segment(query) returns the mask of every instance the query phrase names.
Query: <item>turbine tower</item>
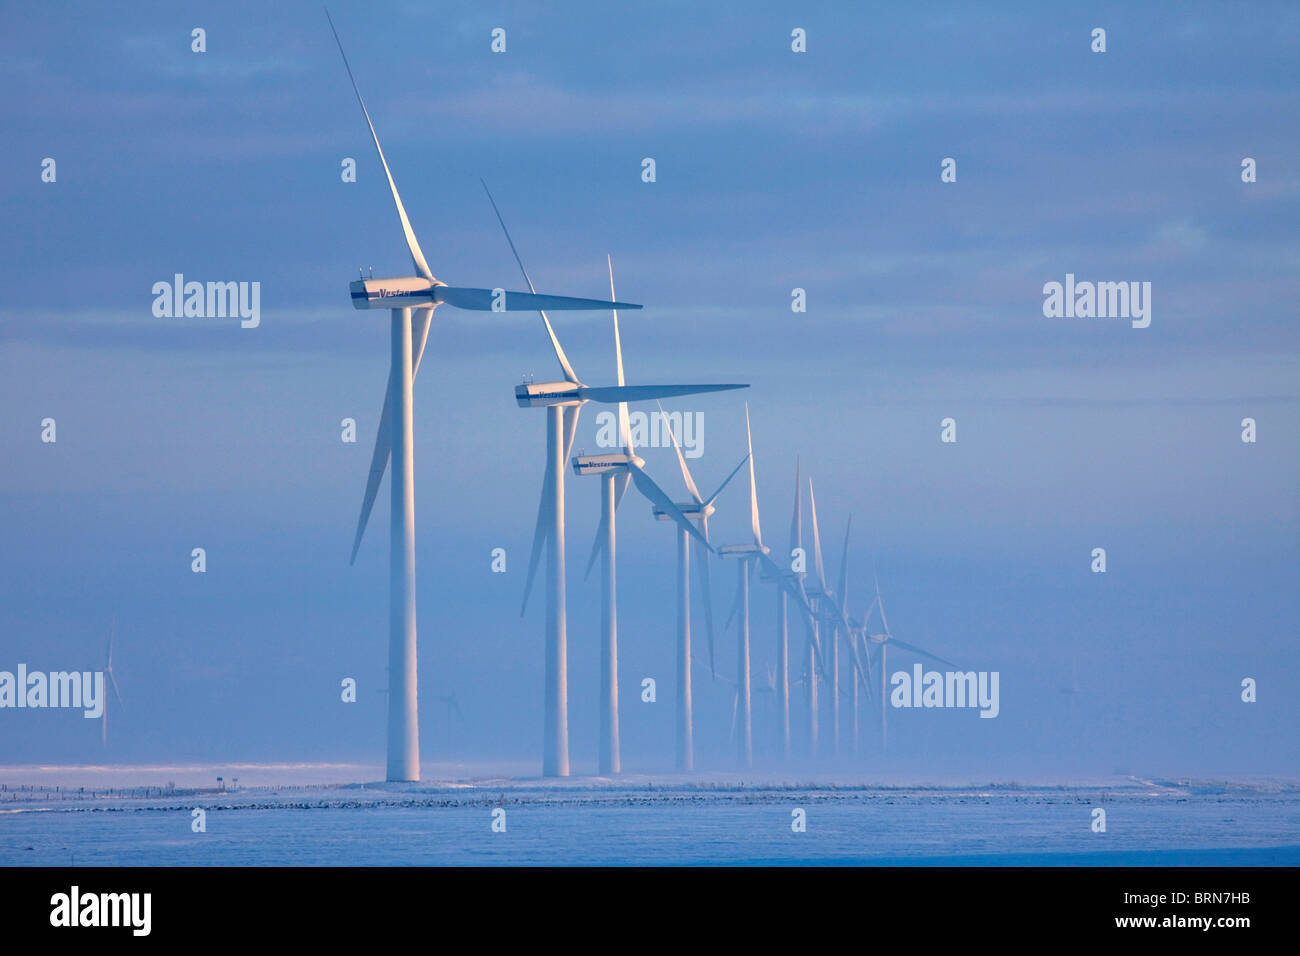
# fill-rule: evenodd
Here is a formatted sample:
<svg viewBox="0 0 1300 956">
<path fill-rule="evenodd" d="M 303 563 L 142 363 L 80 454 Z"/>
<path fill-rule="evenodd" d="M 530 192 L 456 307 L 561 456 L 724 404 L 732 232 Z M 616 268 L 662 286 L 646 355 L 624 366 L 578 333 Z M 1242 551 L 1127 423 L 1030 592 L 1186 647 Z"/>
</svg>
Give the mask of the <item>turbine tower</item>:
<svg viewBox="0 0 1300 956">
<path fill-rule="evenodd" d="M 665 492 L 644 470 L 644 461 L 635 452 L 630 431 L 627 401 L 618 401 L 618 418 L 620 451 L 612 454 L 582 455 L 573 458 L 574 473 L 580 475 L 598 475 L 602 480 L 601 517 L 584 577 L 588 577 L 602 550 L 605 559 L 602 565 L 602 611 L 599 768 L 602 775 L 621 772 L 618 708 L 617 658 L 616 511 L 630 483 L 635 482 L 637 489 L 651 504 L 663 510 L 688 533 L 698 533 Z M 614 322 L 617 386 L 624 393 L 650 397 L 645 391 L 635 391 L 625 385 L 617 311 L 614 310 Z M 747 386 L 740 385 L 686 386 L 706 392 Z M 679 386 L 656 387 L 642 387 L 680 395 Z M 612 261 L 607 255 L 612 298 L 614 294 Z"/>
<path fill-rule="evenodd" d="M 449 286 L 433 276 L 412 228 L 374 128 L 333 23 L 327 12 L 327 18 L 370 132 L 391 193 L 416 276 L 357 280 L 350 284 L 351 301 L 357 310 L 386 309 L 391 311 L 389 379 L 350 561 L 354 563 L 389 457 L 393 460 L 390 524 L 390 599 L 387 781 L 418 781 L 420 776 L 418 735 L 417 646 L 414 543 L 413 415 L 413 383 L 426 344 L 434 309 L 443 304 L 474 311 L 531 311 L 537 309 L 601 310 L 615 305 L 605 301 Z M 619 304 L 628 309 L 640 305 Z"/>
</svg>

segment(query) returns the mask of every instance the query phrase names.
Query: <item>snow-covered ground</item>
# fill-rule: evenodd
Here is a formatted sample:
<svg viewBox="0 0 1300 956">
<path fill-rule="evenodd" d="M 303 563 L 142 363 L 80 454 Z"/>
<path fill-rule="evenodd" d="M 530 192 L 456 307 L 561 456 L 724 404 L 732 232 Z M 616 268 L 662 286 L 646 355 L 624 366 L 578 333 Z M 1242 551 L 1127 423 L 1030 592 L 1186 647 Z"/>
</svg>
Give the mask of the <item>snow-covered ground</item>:
<svg viewBox="0 0 1300 956">
<path fill-rule="evenodd" d="M 0 865 L 753 864 L 932 864 L 1295 865 L 1300 862 L 1300 780 L 1153 780 L 1130 777 L 1018 784 L 848 780 L 811 774 L 787 779 L 761 774 L 632 775 L 544 780 L 522 776 L 524 767 L 445 765 L 426 768 L 426 783 L 404 785 L 347 782 L 380 777 L 379 768 L 346 764 L 245 765 L 150 767 L 0 767 Z M 1106 810 L 1106 833 L 1092 832 L 1093 808 Z M 206 833 L 191 831 L 194 808 L 206 811 Z M 505 833 L 491 829 L 496 808 L 505 809 Z M 796 809 L 806 816 L 806 833 L 791 830 Z"/>
</svg>

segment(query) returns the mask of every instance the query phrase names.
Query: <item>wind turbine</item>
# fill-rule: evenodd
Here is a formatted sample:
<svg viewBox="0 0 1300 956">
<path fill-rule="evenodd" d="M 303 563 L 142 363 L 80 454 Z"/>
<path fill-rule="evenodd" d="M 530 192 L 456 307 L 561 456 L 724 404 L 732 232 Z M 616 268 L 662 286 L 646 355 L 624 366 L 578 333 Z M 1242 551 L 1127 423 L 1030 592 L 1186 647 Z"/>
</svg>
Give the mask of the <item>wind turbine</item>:
<svg viewBox="0 0 1300 956">
<path fill-rule="evenodd" d="M 853 654 L 854 672 L 851 683 L 852 697 L 852 751 L 855 756 L 860 750 L 860 689 L 865 689 L 869 700 L 872 696 L 872 680 L 871 663 L 864 636 L 865 626 L 848 615 L 848 549 L 852 520 L 850 514 L 846 527 L 841 555 L 840 573 L 837 589 L 833 598 L 839 618 L 838 622 L 844 629 L 844 639 Z"/>
<path fill-rule="evenodd" d="M 637 489 L 651 504 L 671 517 L 685 533 L 700 537 L 699 533 L 666 493 L 644 470 L 645 461 L 635 454 L 630 431 L 627 401 L 618 401 L 619 451 L 615 453 L 573 457 L 574 474 L 600 476 L 602 481 L 601 517 L 584 577 L 588 575 L 603 550 L 605 559 L 602 565 L 602 619 L 599 768 L 602 774 L 619 773 L 621 768 L 618 709 L 616 542 L 616 511 L 630 483 L 635 482 Z M 615 309 L 614 322 L 617 386 L 623 395 L 651 396 L 626 386 L 617 313 Z M 744 387 L 739 385 L 684 386 L 699 391 L 711 391 Z M 650 386 L 645 388 L 677 394 L 691 394 L 678 391 L 682 386 Z M 612 298 L 615 294 L 611 259 L 607 256 Z"/>
<path fill-rule="evenodd" d="M 698 519 L 700 526 L 698 532 L 687 522 L 678 524 L 677 632 L 676 655 L 677 689 L 676 732 L 676 765 L 678 770 L 690 770 L 694 768 L 692 687 L 691 676 L 690 567 L 690 538 L 695 537 L 706 604 L 706 621 L 709 625 L 710 671 L 714 671 L 711 613 L 711 595 L 707 559 L 714 550 L 708 540 L 708 519 L 715 511 L 714 502 L 748 459 L 747 454 L 708 499 L 702 498 L 689 470 L 667 415 L 660 406 L 661 419 L 670 435 L 691 501 L 675 504 L 681 514 Z M 656 504 L 652 511 L 657 520 L 676 520 L 675 514 Z"/>
<path fill-rule="evenodd" d="M 116 617 L 113 616 L 106 654 L 106 661 L 104 672 L 108 678 L 119 706 L 124 706 L 116 681 L 113 669 L 113 650 L 116 626 Z M 107 746 L 108 700 L 107 694 L 103 703 L 103 712 L 101 716 L 101 738 L 103 746 Z"/>
<path fill-rule="evenodd" d="M 837 595 L 829 587 L 824 570 L 813 483 L 810 477 L 808 482 L 814 541 L 814 565 L 817 577 L 809 590 L 820 624 L 825 624 L 830 634 L 829 672 L 827 677 L 830 688 L 830 705 L 832 730 L 832 754 L 840 753 L 840 703 L 839 650 L 841 633 L 851 635 L 852 626 Z M 865 670 L 858 656 L 857 646 L 850 639 L 851 663 L 855 671 L 854 680 L 864 679 Z M 847 549 L 851 517 L 845 535 L 841 569 L 841 587 L 844 587 L 847 564 Z"/>
<path fill-rule="evenodd" d="M 883 751 L 887 744 L 887 707 L 888 703 L 887 682 L 887 649 L 891 645 L 937 662 L 958 671 L 960 666 L 918 647 L 893 637 L 888 625 L 877 579 L 874 581 L 876 596 L 864 620 L 864 631 L 869 631 L 869 621 L 872 608 L 878 610 L 881 619 L 882 633 L 866 635 L 868 641 L 879 646 L 881 726 L 881 746 Z"/>
<path fill-rule="evenodd" d="M 387 775 L 388 781 L 419 781 L 419 770 L 413 468 L 413 382 L 426 344 L 434 309 L 443 304 L 474 311 L 530 311 L 536 309 L 598 310 L 612 308 L 614 302 L 450 286 L 434 277 L 417 240 L 329 12 L 325 13 L 381 161 L 416 275 L 392 278 L 363 278 L 349 284 L 353 306 L 358 309 L 387 309 L 391 311 L 389 379 L 350 560 L 353 564 L 389 458 L 393 459 L 390 525 L 390 606 L 389 668 L 392 691 L 389 696 Z M 620 303 L 625 309 L 641 307 Z"/>
<path fill-rule="evenodd" d="M 537 307 L 565 380 L 539 383 L 526 382 L 515 387 L 516 401 L 520 408 L 547 407 L 547 460 L 520 614 L 525 613 L 543 547 L 548 545 L 544 717 L 543 776 L 568 776 L 569 770 L 567 703 L 567 626 L 565 544 L 565 486 L 564 463 L 570 456 L 581 407 L 588 402 L 619 405 L 623 427 L 624 455 L 593 457 L 606 467 L 591 466 L 592 473 L 609 470 L 611 483 L 613 472 L 624 467 L 645 496 L 683 526 L 695 530 L 667 496 L 643 471 L 644 462 L 632 453 L 625 403 L 749 387 L 743 384 L 667 385 L 627 386 L 623 382 L 621 348 L 617 330 L 617 308 L 623 304 L 612 301 L 608 304 L 614 312 L 618 385 L 601 387 L 587 386 L 580 381 L 566 355 L 542 306 Z M 616 646 L 611 647 L 606 629 L 606 652 L 613 650 L 603 685 L 603 708 L 617 707 Z M 494 200 L 483 185 L 526 283 L 532 290 L 533 284 Z M 606 759 L 617 752 L 616 717 L 608 717 L 611 737 L 602 751 L 602 766 L 612 767 L 619 761 Z M 574 463 L 576 473 L 585 474 L 589 470 Z M 612 261 L 607 259 L 613 289 Z"/>
<path fill-rule="evenodd" d="M 806 644 L 806 698 L 808 706 L 809 756 L 815 756 L 818 742 L 818 673 L 825 670 L 817 627 L 817 616 L 809 601 L 804 585 L 806 561 L 803 545 L 801 482 L 800 466 L 797 458 L 795 490 L 789 540 L 791 561 L 788 570 L 778 567 L 771 571 L 765 567 L 765 578 L 777 580 L 777 697 L 780 719 L 783 755 L 788 759 L 791 755 L 789 695 L 790 691 L 788 640 L 788 597 L 793 596 L 805 622 Z"/>
<path fill-rule="evenodd" d="M 723 545 L 717 550 L 721 557 L 738 559 L 738 587 L 727 623 L 739 612 L 736 690 L 736 710 L 739 718 L 738 761 L 745 770 L 753 765 L 752 727 L 752 698 L 750 672 L 749 589 L 752 572 L 761 566 L 778 585 L 779 611 L 783 623 L 787 596 L 793 596 L 809 615 L 814 612 L 792 576 L 787 576 L 771 557 L 769 548 L 763 544 L 759 514 L 748 404 L 746 402 L 747 460 L 749 464 L 749 480 L 752 542 L 734 545 Z M 778 663 L 783 690 L 778 690 L 775 674 L 771 682 L 773 693 L 781 703 L 781 718 L 783 729 L 783 743 L 788 757 L 789 735 L 788 692 L 788 653 L 783 626 L 779 632 Z"/>
</svg>

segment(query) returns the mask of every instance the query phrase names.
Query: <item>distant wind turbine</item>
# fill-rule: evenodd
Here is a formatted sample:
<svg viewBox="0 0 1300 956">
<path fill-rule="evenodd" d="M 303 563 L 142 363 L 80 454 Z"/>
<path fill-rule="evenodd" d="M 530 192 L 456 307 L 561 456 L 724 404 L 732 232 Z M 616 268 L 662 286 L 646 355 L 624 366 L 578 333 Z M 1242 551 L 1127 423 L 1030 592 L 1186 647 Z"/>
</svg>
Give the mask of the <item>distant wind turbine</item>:
<svg viewBox="0 0 1300 956">
<path fill-rule="evenodd" d="M 692 501 L 675 504 L 676 511 L 700 521 L 699 531 L 689 521 L 678 524 L 677 633 L 676 655 L 677 689 L 676 728 L 676 765 L 678 770 L 691 770 L 694 766 L 691 662 L 690 538 L 695 537 L 706 604 L 706 620 L 709 625 L 710 669 L 714 674 L 713 645 L 709 603 L 711 595 L 707 562 L 709 554 L 715 553 L 708 537 L 708 519 L 715 511 L 715 501 L 749 458 L 747 454 L 707 500 L 701 496 L 686 463 L 668 417 L 660 405 L 661 420 L 668 431 L 678 458 L 684 481 Z M 658 520 L 676 520 L 676 514 L 656 504 L 652 512 Z"/>
<path fill-rule="evenodd" d="M 543 407 L 547 409 L 547 458 L 520 614 L 524 615 L 544 546 L 548 546 L 544 712 L 543 776 L 569 776 L 567 685 L 567 629 L 565 539 L 565 463 L 570 457 L 581 407 L 589 402 L 623 405 L 620 417 L 626 421 L 625 403 L 749 387 L 742 384 L 625 386 L 622 382 L 620 345 L 615 335 L 620 384 L 596 388 L 582 384 L 559 341 L 542 304 L 537 307 L 565 380 L 539 383 L 526 382 L 515 387 L 516 401 L 520 408 Z M 671 508 L 672 502 L 630 457 L 621 464 L 629 469 L 640 491 L 656 503 L 655 490 Z M 526 283 L 532 290 L 533 284 L 494 200 L 483 185 Z M 624 304 L 613 301 L 605 304 L 615 311 Z M 670 515 L 690 527 L 685 518 L 678 514 Z M 609 266 L 612 287 L 612 261 Z M 608 703 L 608 684 L 604 689 Z"/>
<path fill-rule="evenodd" d="M 868 610 L 864 623 L 864 630 L 869 630 L 869 621 L 872 608 L 880 614 L 882 633 L 867 634 L 867 640 L 871 643 L 879 646 L 880 696 L 881 718 L 881 747 L 883 752 L 887 745 L 887 709 L 888 703 L 887 680 L 887 649 L 891 645 L 937 662 L 955 670 L 960 670 L 959 666 L 912 644 L 894 638 L 889 628 L 879 589 L 878 578 L 875 582 L 875 600 Z"/>
<path fill-rule="evenodd" d="M 771 557 L 769 548 L 763 544 L 756 487 L 755 470 L 748 404 L 746 402 L 747 460 L 749 464 L 749 481 L 752 542 L 734 545 L 723 545 L 717 550 L 721 557 L 738 559 L 738 582 L 736 595 L 726 625 L 739 613 L 737 656 L 736 705 L 740 732 L 737 741 L 739 763 L 744 770 L 753 765 L 751 669 L 750 664 L 750 581 L 753 571 L 760 567 L 777 583 L 780 600 L 779 611 L 784 621 L 785 598 L 792 596 L 811 615 L 812 611 L 802 591 L 791 576 L 786 575 Z M 788 755 L 789 732 L 788 707 L 788 652 L 782 628 L 778 650 L 778 668 L 782 675 L 784 692 L 778 689 L 775 673 L 771 679 L 771 689 L 782 707 L 783 743 Z M 733 715 L 733 729 L 737 720 Z"/>
<path fill-rule="evenodd" d="M 417 241 L 373 125 L 354 78 L 331 17 L 325 12 L 383 168 L 416 275 L 392 278 L 362 278 L 349 284 L 355 309 L 388 309 L 391 313 L 391 360 L 389 378 L 350 561 L 355 560 L 389 457 L 393 459 L 390 528 L 390 615 L 389 668 L 393 692 L 389 694 L 387 777 L 388 781 L 419 781 L 419 768 L 413 466 L 413 382 L 426 344 L 434 309 L 443 304 L 474 311 L 531 311 L 537 309 L 601 310 L 613 307 L 614 302 L 484 289 L 452 287 L 434 277 Z M 637 309 L 640 305 L 620 304 L 622 308 Z"/>
<path fill-rule="evenodd" d="M 113 666 L 113 653 L 116 625 L 116 616 L 113 616 L 106 653 L 106 661 L 104 671 L 105 675 L 108 679 L 119 706 L 125 709 L 115 677 Z M 107 732 L 109 707 L 107 695 L 105 695 L 101 717 L 101 738 L 103 746 L 107 746 L 108 741 Z"/>
<path fill-rule="evenodd" d="M 830 641 L 828 675 L 832 738 L 832 754 L 839 754 L 841 747 L 840 722 L 840 702 L 839 651 L 841 634 L 850 635 L 852 627 L 839 598 L 830 588 L 825 575 L 813 484 L 810 476 L 808 483 L 814 541 L 814 565 L 816 577 L 808 591 L 819 619 L 819 626 L 824 625 Z M 856 644 L 850 641 L 849 645 L 855 680 L 864 679 L 865 669 L 859 658 Z M 845 535 L 841 569 L 841 585 L 847 565 L 847 550 L 851 517 Z"/>
<path fill-rule="evenodd" d="M 778 577 L 777 627 L 778 631 L 777 696 L 780 712 L 783 752 L 787 759 L 791 753 L 789 706 L 789 690 L 791 685 L 788 662 L 788 596 L 796 597 L 796 608 L 804 619 L 806 640 L 805 672 L 809 757 L 815 757 L 818 749 L 818 690 L 819 672 L 824 678 L 825 666 L 818 631 L 818 617 L 811 605 L 805 588 L 806 572 L 806 555 L 803 548 L 803 529 L 800 461 L 796 458 L 796 475 L 789 543 L 791 560 L 799 554 L 800 563 L 788 562 L 788 569 L 782 568 Z"/>
<path fill-rule="evenodd" d="M 604 552 L 602 567 L 602 616 L 599 767 L 602 774 L 618 773 L 621 769 L 618 706 L 618 663 L 616 559 L 616 511 L 630 483 L 655 507 L 661 509 L 688 532 L 695 531 L 688 520 L 667 494 L 644 470 L 645 462 L 635 452 L 630 432 L 627 400 L 618 403 L 619 451 L 615 453 L 576 456 L 572 462 L 576 475 L 600 475 L 602 491 L 600 520 L 584 577 L 589 576 L 598 557 Z M 625 380 L 617 313 L 615 309 L 614 324 L 617 388 L 630 393 Z M 708 391 L 748 386 L 704 386 L 687 386 Z M 612 298 L 615 294 L 611 259 L 607 256 Z M 663 387 L 676 390 L 680 386 Z"/>
</svg>

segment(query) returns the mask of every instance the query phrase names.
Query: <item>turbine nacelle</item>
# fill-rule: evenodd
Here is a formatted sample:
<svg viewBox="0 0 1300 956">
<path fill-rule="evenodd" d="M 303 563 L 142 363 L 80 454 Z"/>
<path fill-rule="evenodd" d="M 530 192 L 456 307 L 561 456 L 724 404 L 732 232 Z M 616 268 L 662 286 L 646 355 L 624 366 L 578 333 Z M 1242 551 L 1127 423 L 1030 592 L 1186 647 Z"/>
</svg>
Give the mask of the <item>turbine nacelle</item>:
<svg viewBox="0 0 1300 956">
<path fill-rule="evenodd" d="M 588 400 L 580 395 L 583 387 L 580 383 L 568 381 L 541 383 L 526 383 L 515 386 L 516 403 L 521 407 L 575 406 L 583 404 Z"/>
<path fill-rule="evenodd" d="M 404 277 L 359 279 L 349 283 L 353 307 L 359 310 L 405 308 L 429 308 L 437 305 L 432 289 L 444 283 L 417 276 Z"/>
<path fill-rule="evenodd" d="M 621 471 L 626 472 L 630 466 L 639 468 L 644 467 L 644 460 L 634 454 L 620 452 L 595 455 L 583 455 L 575 456 L 572 460 L 573 471 L 578 475 L 589 475 L 600 474 L 613 471 Z"/>
<path fill-rule="evenodd" d="M 689 518 L 707 518 L 713 515 L 716 510 L 712 503 L 708 502 L 673 502 L 681 514 Z M 674 521 L 675 517 L 662 508 L 656 506 L 651 509 L 655 520 L 668 521 Z"/>
<path fill-rule="evenodd" d="M 717 549 L 720 556 L 724 558 L 747 558 L 759 555 L 770 554 L 770 548 L 755 544 L 740 544 L 738 545 L 722 545 Z"/>
</svg>

